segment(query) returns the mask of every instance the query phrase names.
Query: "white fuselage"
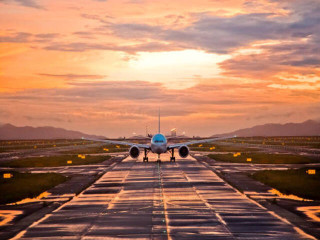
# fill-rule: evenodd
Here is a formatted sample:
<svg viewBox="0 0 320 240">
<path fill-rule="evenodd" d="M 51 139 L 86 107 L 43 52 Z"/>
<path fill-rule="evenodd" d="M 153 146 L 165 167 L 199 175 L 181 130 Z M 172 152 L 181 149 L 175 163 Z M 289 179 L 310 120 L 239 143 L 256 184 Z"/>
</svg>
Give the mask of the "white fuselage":
<svg viewBox="0 0 320 240">
<path fill-rule="evenodd" d="M 163 135 L 159 133 L 155 135 L 154 135 L 151 140 L 151 151 L 154 153 L 159 154 L 167 152 L 167 140 L 164 135 Z"/>
</svg>

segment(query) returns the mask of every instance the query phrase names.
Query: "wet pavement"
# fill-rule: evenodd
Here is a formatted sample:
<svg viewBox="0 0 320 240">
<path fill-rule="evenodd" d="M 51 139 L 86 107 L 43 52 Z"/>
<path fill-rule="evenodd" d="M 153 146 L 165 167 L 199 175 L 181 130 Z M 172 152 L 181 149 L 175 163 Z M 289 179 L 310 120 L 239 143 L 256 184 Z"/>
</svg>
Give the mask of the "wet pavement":
<svg viewBox="0 0 320 240">
<path fill-rule="evenodd" d="M 193 154 L 197 160 L 201 162 L 231 185 L 239 190 L 249 198 L 254 200 L 268 209 L 275 212 L 280 216 L 286 219 L 293 224 L 304 230 L 306 232 L 316 237 L 316 239 L 320 239 L 320 222 L 318 216 L 320 212 L 319 201 L 305 199 L 292 195 L 285 195 L 279 191 L 249 177 L 249 174 L 263 170 L 279 170 L 296 169 L 308 167 L 319 167 L 319 163 L 305 164 L 262 164 L 240 163 L 229 163 L 216 161 L 203 155 L 203 153 L 197 152 Z"/>
<path fill-rule="evenodd" d="M 142 159 L 134 160 L 129 157 L 115 166 L 112 170 L 106 173 L 92 185 L 77 196 L 40 220 L 34 223 L 27 229 L 19 234 L 16 238 L 29 239 L 39 238 L 54 239 L 60 238 L 71 239 L 190 239 L 288 239 L 308 239 L 308 236 L 301 234 L 289 223 L 245 196 L 230 186 L 208 168 L 191 157 L 182 160 L 178 159 L 176 163 L 164 162 L 158 165 L 150 155 L 150 163 L 143 163 Z M 170 159 L 165 154 L 162 159 Z"/>
</svg>

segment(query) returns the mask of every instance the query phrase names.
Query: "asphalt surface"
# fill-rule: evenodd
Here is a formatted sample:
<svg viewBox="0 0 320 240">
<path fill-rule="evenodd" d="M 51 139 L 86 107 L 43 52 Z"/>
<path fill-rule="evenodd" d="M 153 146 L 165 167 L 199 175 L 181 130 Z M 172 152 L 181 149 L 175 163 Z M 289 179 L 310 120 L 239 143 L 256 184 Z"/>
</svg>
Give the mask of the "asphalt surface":
<svg viewBox="0 0 320 240">
<path fill-rule="evenodd" d="M 19 234 L 16 238 L 29 239 L 41 238 L 50 239 L 64 238 L 69 239 L 204 239 L 291 239 L 310 239 L 289 223 L 234 189 L 219 177 L 211 170 L 191 157 L 172 163 L 164 161 L 160 164 L 151 161 L 155 160 L 151 155 L 148 163 L 143 163 L 142 159 L 134 160 L 129 157 L 115 166 L 88 188 L 68 202 L 35 223 Z M 169 155 L 162 155 L 162 159 L 169 159 Z"/>
</svg>

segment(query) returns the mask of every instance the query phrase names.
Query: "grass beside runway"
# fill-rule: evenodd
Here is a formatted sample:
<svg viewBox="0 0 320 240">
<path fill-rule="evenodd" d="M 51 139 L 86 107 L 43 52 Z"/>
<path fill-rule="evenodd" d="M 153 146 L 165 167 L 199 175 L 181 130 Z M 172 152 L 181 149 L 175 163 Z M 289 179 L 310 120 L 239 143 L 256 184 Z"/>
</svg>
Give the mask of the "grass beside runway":
<svg viewBox="0 0 320 240">
<path fill-rule="evenodd" d="M 250 148 L 238 146 L 223 145 L 215 144 L 193 144 L 195 145 L 190 145 L 190 150 L 193 151 L 199 151 L 218 152 L 246 152 L 259 151 L 259 149 L 255 148 Z"/>
<path fill-rule="evenodd" d="M 0 140 L 0 153 L 5 152 L 13 152 L 19 150 L 26 150 L 31 149 L 35 150 L 40 149 L 47 149 L 45 148 L 53 149 L 57 147 L 76 146 L 81 146 L 89 144 L 92 144 L 92 142 L 82 140 L 78 139 L 71 140 L 67 139 L 57 139 L 55 140 Z"/>
<path fill-rule="evenodd" d="M 233 154 L 210 154 L 207 156 L 217 161 L 228 162 L 238 163 L 242 163 L 267 164 L 299 164 L 316 163 L 320 163 L 320 161 L 315 160 L 305 156 L 289 154 L 278 154 L 258 153 L 241 153 L 241 156 L 236 156 L 235 158 Z M 249 157 L 252 161 L 247 161 L 248 159 Z"/>
<path fill-rule="evenodd" d="M 316 170 L 316 174 L 312 175 L 308 174 L 306 168 L 295 170 L 269 170 L 261 171 L 254 173 L 251 177 L 269 186 L 278 190 L 282 193 L 287 194 L 293 194 L 300 197 L 307 199 L 320 200 L 320 168 L 311 168 Z"/>
<path fill-rule="evenodd" d="M 60 174 L 52 173 L 42 173 L 36 174 L 26 173 L 22 173 L 11 171 L 4 171 L 6 172 L 1 171 L 0 186 L 0 204 L 3 204 L 16 202 L 26 198 L 33 198 L 37 196 L 43 192 L 48 190 L 61 183 L 65 182 L 68 178 Z M 3 178 L 3 173 L 9 173 L 13 176 L 7 179 Z"/>
<path fill-rule="evenodd" d="M 54 167 L 72 165 L 83 165 L 94 164 L 102 162 L 111 158 L 111 156 L 102 155 L 94 156 L 90 155 L 86 155 L 85 158 L 81 158 L 76 155 L 56 155 L 58 156 L 37 157 L 25 158 L 12 160 L 0 163 L 0 167 L 24 168 L 31 167 Z"/>
<path fill-rule="evenodd" d="M 127 151 L 130 149 L 126 146 L 122 145 L 115 145 L 107 144 L 109 145 L 104 145 L 100 146 L 77 149 L 65 151 L 62 153 L 71 154 L 79 154 L 77 153 L 83 154 L 87 154 L 102 153 L 106 153 L 123 152 Z"/>
<path fill-rule="evenodd" d="M 319 149 L 320 147 L 320 137 L 318 136 L 286 136 L 278 137 L 274 136 L 276 137 L 239 137 L 231 139 L 223 140 L 221 141 L 224 142 L 243 144 L 249 143 L 250 144 L 265 145 L 286 146 L 292 146 L 303 147 Z"/>
</svg>

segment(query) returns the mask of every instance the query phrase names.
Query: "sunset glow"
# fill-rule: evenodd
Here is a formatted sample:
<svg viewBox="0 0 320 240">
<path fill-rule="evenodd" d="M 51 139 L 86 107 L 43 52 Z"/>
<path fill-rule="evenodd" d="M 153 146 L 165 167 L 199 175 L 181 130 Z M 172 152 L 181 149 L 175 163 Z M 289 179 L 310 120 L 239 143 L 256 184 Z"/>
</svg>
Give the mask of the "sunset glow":
<svg viewBox="0 0 320 240">
<path fill-rule="evenodd" d="M 297 0 L 273 1 L 263 0 L 231 0 L 223 1 L 201 0 L 194 1 L 140 0 L 83 0 L 75 1 L 5 0 L 0 3 L 0 123 L 9 123 L 19 126 L 52 126 L 112 137 L 145 133 L 146 125 L 152 133 L 157 129 L 157 111 L 160 106 L 162 114 L 162 130 L 168 134 L 173 127 L 180 134 L 208 136 L 258 124 L 271 123 L 301 122 L 309 119 L 320 120 L 320 2 L 316 0 L 301 1 Z"/>
</svg>

